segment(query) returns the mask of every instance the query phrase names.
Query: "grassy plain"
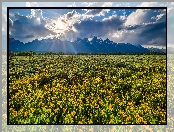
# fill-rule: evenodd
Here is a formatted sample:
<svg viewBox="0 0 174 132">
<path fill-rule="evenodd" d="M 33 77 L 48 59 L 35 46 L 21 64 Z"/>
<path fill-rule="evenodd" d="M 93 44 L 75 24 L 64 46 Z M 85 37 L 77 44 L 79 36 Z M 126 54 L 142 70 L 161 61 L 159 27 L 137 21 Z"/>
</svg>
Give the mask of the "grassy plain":
<svg viewBox="0 0 174 132">
<path fill-rule="evenodd" d="M 166 55 L 35 55 L 31 57 L 27 56 L 13 56 L 9 61 L 9 123 L 12 124 L 166 124 L 166 84 Z"/>
</svg>

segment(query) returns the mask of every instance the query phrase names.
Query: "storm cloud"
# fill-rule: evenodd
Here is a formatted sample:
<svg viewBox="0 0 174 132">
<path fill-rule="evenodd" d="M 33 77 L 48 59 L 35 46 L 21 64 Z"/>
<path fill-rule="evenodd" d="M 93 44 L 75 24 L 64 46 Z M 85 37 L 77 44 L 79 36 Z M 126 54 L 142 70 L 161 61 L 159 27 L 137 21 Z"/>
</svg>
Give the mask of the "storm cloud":
<svg viewBox="0 0 174 132">
<path fill-rule="evenodd" d="M 86 35 L 86 37 L 91 36 L 91 34 L 98 36 L 104 36 L 109 33 L 113 33 L 116 29 L 117 31 L 119 27 L 121 27 L 124 22 L 124 21 L 120 19 L 121 18 L 116 15 L 114 15 L 108 18 L 106 18 L 101 21 L 97 21 L 91 20 L 92 19 L 82 21 L 79 23 L 75 23 L 73 26 L 79 31 L 80 35 L 85 37 Z"/>
<path fill-rule="evenodd" d="M 103 9 L 91 9 L 93 10 L 89 10 L 84 14 L 89 15 L 96 15 L 103 11 Z"/>
<path fill-rule="evenodd" d="M 19 13 L 13 13 L 13 22 L 11 18 L 9 25 L 10 33 L 10 37 L 13 37 L 24 42 L 31 41 L 35 39 L 45 38 L 52 37 L 56 37 L 73 41 L 79 38 L 90 38 L 91 36 L 95 36 L 99 37 L 103 39 L 108 38 L 116 43 L 119 42 L 137 44 L 145 45 L 166 46 L 166 10 L 162 9 L 140 9 L 134 10 L 124 9 L 121 14 L 120 10 L 112 9 L 108 10 L 104 9 L 87 9 L 83 10 L 79 9 L 75 9 L 71 11 L 68 8 L 67 13 L 60 14 L 54 19 L 49 19 L 43 15 L 42 10 L 31 10 L 31 15 L 27 16 L 23 16 Z M 131 12 L 132 12 L 127 15 L 126 16 L 126 12 Z M 10 14 L 10 18 L 12 17 Z M 43 11 L 46 12 L 46 10 Z"/>
<path fill-rule="evenodd" d="M 45 27 L 46 21 L 43 20 L 42 14 L 40 10 L 32 10 L 31 16 L 21 16 L 20 14 L 16 13 L 14 13 L 14 19 L 16 19 L 12 22 L 11 20 L 9 23 L 10 37 L 13 38 L 17 39 L 24 42 L 33 41 L 31 40 L 37 39 L 41 37 L 47 36 L 49 34 L 55 34 L 54 32 L 50 30 Z M 29 36 L 31 37 L 28 37 Z"/>
</svg>

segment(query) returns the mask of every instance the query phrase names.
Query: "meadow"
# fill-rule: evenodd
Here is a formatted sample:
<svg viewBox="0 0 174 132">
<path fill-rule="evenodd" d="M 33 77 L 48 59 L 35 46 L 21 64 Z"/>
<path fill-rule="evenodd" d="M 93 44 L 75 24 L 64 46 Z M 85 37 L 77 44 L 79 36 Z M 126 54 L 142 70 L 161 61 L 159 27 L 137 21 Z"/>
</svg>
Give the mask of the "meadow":
<svg viewBox="0 0 174 132">
<path fill-rule="evenodd" d="M 166 89 L 167 85 L 166 78 L 166 55 L 36 55 L 32 56 L 14 56 L 10 58 L 9 63 L 9 119 L 9 124 L 166 124 L 166 112 L 167 106 L 166 101 Z"/>
</svg>

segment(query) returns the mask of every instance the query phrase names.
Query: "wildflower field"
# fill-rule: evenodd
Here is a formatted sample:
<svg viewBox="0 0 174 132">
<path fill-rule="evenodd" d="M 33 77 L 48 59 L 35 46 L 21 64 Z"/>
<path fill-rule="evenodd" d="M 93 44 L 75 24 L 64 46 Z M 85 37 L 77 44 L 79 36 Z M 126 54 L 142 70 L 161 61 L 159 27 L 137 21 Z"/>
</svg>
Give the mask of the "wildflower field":
<svg viewBox="0 0 174 132">
<path fill-rule="evenodd" d="M 167 85 L 166 80 L 166 55 L 34 55 L 32 56 L 14 56 L 9 59 L 9 91 L 8 96 L 9 104 L 9 123 L 12 124 L 167 124 L 166 114 L 167 106 L 166 89 Z"/>
</svg>

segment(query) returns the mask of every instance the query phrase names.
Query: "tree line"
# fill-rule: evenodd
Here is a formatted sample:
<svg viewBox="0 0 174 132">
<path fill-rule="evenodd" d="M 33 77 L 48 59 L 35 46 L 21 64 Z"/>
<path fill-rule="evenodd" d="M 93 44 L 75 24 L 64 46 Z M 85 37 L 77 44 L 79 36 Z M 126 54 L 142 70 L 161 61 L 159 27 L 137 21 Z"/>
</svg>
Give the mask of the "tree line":
<svg viewBox="0 0 174 132">
<path fill-rule="evenodd" d="M 84 53 L 86 52 L 82 53 L 71 53 L 57 52 L 58 53 L 51 52 L 39 53 L 31 51 L 27 52 L 9 52 L 9 53 L 10 58 L 12 56 L 26 56 L 41 55 L 166 55 L 166 53 L 162 52 L 158 52 L 152 51 L 144 53 L 146 52 L 127 53 L 125 52 L 126 53 L 121 52 L 107 53 Z"/>
</svg>

